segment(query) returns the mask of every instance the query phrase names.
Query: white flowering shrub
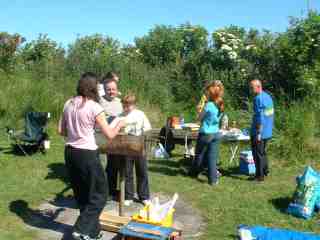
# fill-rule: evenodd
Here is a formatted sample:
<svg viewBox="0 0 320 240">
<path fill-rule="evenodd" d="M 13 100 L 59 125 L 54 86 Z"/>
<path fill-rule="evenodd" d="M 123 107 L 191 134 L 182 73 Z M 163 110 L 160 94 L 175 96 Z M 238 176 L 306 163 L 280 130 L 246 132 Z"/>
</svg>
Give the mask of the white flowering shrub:
<svg viewBox="0 0 320 240">
<path fill-rule="evenodd" d="M 215 46 L 221 53 L 226 55 L 230 60 L 237 60 L 239 55 L 239 52 L 243 45 L 243 41 L 235 35 L 226 31 L 222 30 L 220 30 L 215 32 L 214 31 L 213 35 Z"/>
</svg>

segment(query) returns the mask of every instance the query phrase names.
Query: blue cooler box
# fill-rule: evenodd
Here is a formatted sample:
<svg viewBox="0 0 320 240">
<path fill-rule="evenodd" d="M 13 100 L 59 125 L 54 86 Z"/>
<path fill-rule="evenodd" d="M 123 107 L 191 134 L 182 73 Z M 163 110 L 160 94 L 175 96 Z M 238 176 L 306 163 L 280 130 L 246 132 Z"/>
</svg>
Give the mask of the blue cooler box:
<svg viewBox="0 0 320 240">
<path fill-rule="evenodd" d="M 240 172 L 241 174 L 250 175 L 255 175 L 256 171 L 254 162 L 252 152 L 251 150 L 247 150 L 245 151 L 241 151 L 240 154 L 239 164 Z"/>
</svg>

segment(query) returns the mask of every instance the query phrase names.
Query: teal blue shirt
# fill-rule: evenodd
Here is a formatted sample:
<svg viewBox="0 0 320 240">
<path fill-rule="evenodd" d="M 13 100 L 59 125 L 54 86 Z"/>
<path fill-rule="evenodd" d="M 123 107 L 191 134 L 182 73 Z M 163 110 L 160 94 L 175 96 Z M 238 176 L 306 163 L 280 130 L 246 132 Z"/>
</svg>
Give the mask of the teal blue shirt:
<svg viewBox="0 0 320 240">
<path fill-rule="evenodd" d="M 204 115 L 201 122 L 201 126 L 199 132 L 205 134 L 213 134 L 218 132 L 219 130 L 219 124 L 221 116 L 220 110 L 218 108 L 213 102 L 209 101 L 205 106 L 203 112 L 204 110 Z"/>
</svg>

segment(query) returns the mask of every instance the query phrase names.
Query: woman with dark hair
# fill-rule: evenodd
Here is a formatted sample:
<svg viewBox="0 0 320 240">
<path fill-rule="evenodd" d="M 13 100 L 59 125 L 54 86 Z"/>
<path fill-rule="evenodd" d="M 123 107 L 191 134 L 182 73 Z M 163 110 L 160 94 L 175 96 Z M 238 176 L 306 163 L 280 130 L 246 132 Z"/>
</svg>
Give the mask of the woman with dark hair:
<svg viewBox="0 0 320 240">
<path fill-rule="evenodd" d="M 107 182 L 104 170 L 98 156 L 98 147 L 95 141 L 94 128 L 98 125 L 106 137 L 111 139 L 116 136 L 120 129 L 125 124 L 120 120 L 112 129 L 106 121 L 104 111 L 98 102 L 97 79 L 95 74 L 89 72 L 82 75 L 78 83 L 76 96 L 68 100 L 65 104 L 62 116 L 59 123 L 59 133 L 66 138 L 65 149 L 65 161 L 74 195 L 80 210 L 80 215 L 75 223 L 72 235 L 74 239 L 81 240 L 85 240 L 98 239 L 102 237 L 99 221 L 99 217 L 105 205 L 107 197 Z"/>
<path fill-rule="evenodd" d="M 195 155 L 196 155 L 191 168 L 190 175 L 193 177 L 197 177 L 202 170 L 204 165 L 208 165 L 208 182 L 210 185 L 214 185 L 218 184 L 217 165 L 219 154 L 219 140 L 218 136 L 220 119 L 224 110 L 224 103 L 222 97 L 223 97 L 224 89 L 221 81 L 213 81 L 207 88 L 207 92 L 208 100 L 199 116 L 201 122 L 201 126 L 199 130 L 199 133 L 196 146 Z"/>
</svg>

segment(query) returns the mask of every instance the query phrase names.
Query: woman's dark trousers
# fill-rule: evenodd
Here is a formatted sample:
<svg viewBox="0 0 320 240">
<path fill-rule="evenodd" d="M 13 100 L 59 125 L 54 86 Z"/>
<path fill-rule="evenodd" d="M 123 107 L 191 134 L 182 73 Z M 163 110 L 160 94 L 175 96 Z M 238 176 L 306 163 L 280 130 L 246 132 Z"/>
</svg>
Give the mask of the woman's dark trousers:
<svg viewBox="0 0 320 240">
<path fill-rule="evenodd" d="M 75 198 L 79 206 L 80 214 L 74 226 L 74 231 L 83 234 L 88 235 L 92 238 L 96 238 L 101 229 L 99 222 L 99 217 L 106 203 L 107 197 L 107 181 L 104 169 L 103 168 L 99 159 L 98 151 L 92 150 L 79 149 L 68 146 L 65 147 L 65 160 L 68 174 L 69 174 L 71 186 L 73 190 Z"/>
</svg>

